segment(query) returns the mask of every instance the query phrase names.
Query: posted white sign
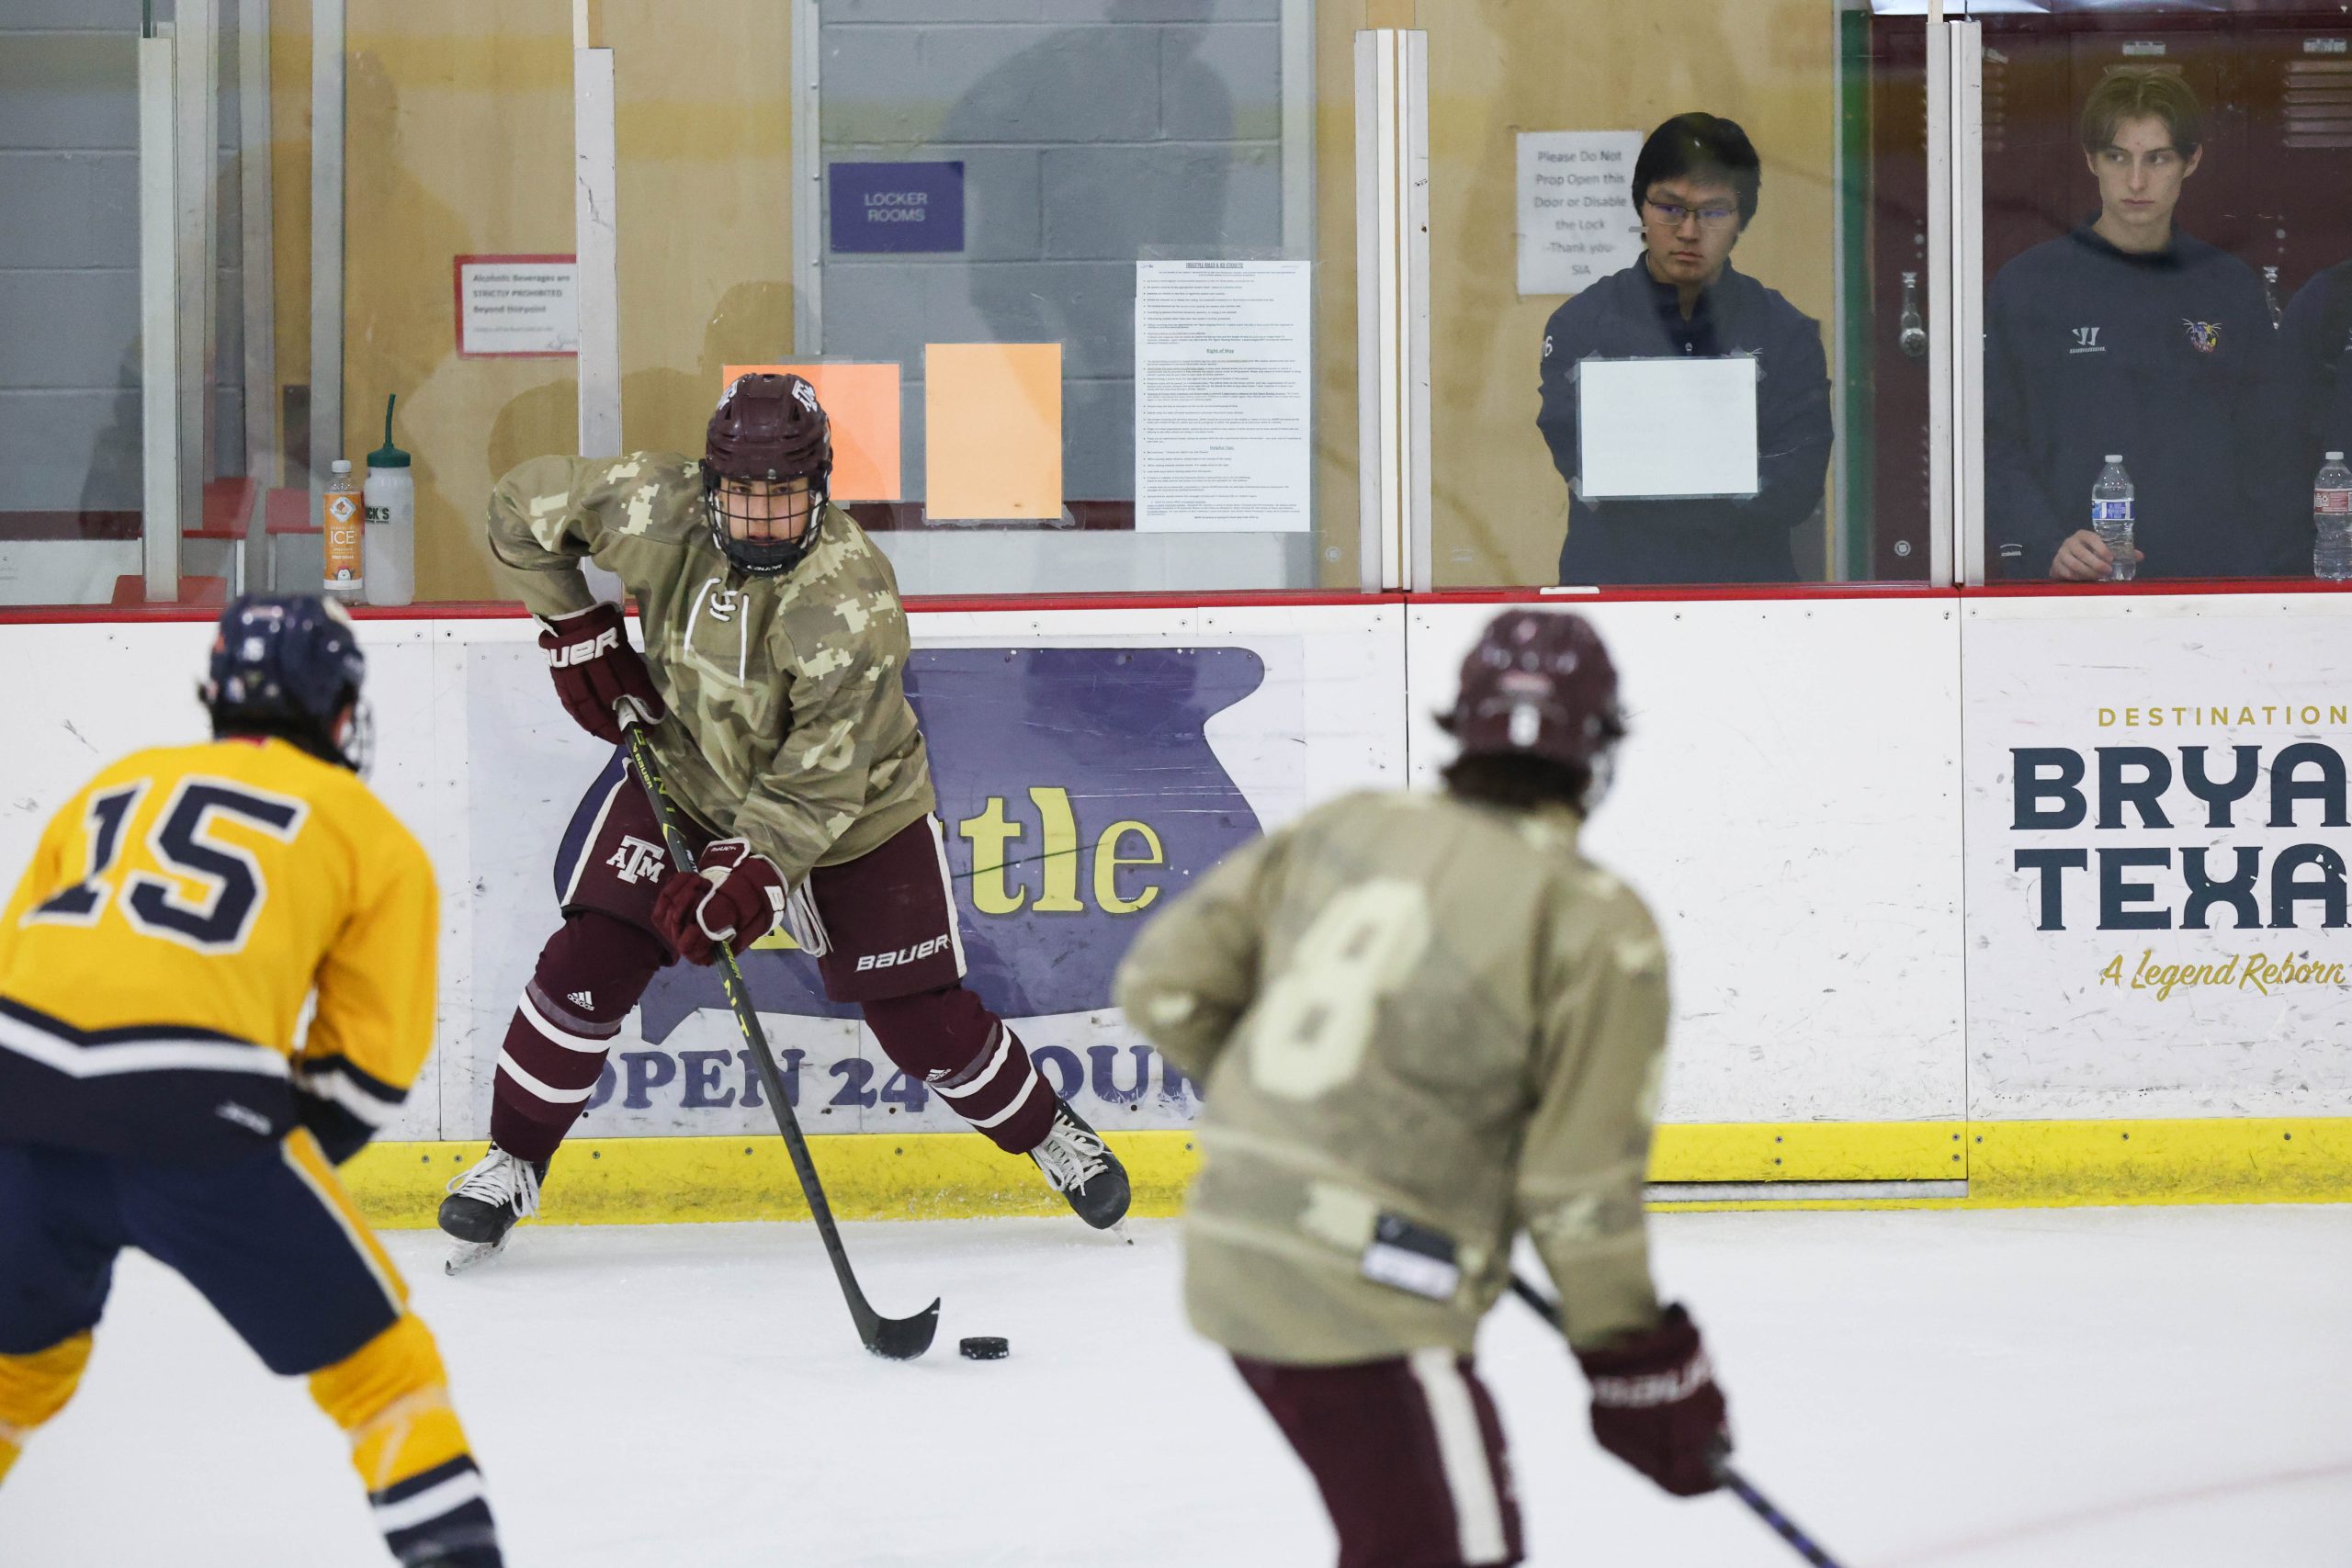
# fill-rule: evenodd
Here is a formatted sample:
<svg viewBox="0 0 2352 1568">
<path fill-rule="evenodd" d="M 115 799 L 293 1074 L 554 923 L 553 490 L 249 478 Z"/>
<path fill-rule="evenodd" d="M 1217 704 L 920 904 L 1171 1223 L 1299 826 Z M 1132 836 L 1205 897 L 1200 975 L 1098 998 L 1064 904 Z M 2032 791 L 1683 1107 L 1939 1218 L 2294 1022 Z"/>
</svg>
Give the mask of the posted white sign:
<svg viewBox="0 0 2352 1568">
<path fill-rule="evenodd" d="M 1641 253 L 1640 224 L 1631 198 L 1631 175 L 1645 136 L 1638 130 L 1615 131 L 1523 131 L 1518 135 L 1517 169 L 1518 291 L 1521 296 L 1574 294 L 1636 260 Z"/>
<path fill-rule="evenodd" d="M 1305 532 L 1311 527 L 1311 264 L 1302 260 L 1262 261 L 1139 261 L 1135 308 L 1136 520 L 1137 531 Z"/>
<path fill-rule="evenodd" d="M 576 355 L 579 346 L 577 264 L 571 256 L 508 257 L 459 257 L 456 262 L 458 351 L 464 356 L 538 356 Z"/>
</svg>

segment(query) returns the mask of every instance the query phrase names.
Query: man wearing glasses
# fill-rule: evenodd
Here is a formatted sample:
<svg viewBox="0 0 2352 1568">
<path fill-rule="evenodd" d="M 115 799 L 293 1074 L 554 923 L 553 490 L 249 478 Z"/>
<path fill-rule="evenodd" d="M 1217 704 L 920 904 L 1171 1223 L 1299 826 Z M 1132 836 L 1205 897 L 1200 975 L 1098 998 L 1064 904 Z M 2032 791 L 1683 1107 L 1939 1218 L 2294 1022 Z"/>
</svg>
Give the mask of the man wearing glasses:
<svg viewBox="0 0 2352 1568">
<path fill-rule="evenodd" d="M 2277 493 L 2282 421 L 2266 416 L 2264 391 L 2275 388 L 2276 339 L 2260 280 L 2243 261 L 2178 231 L 2173 218 L 2186 182 L 2200 164 L 2201 106 L 2179 76 L 2150 66 L 2114 70 L 2086 98 L 2079 131 L 2086 162 L 2100 188 L 2097 220 L 2028 251 L 2002 269 L 1988 293 L 1986 341 L 1986 525 L 2007 576 L 2087 581 L 2113 578 L 2119 562 L 2089 525 L 2089 498 L 2109 454 L 2120 454 L 2135 491 L 2135 576 L 2177 578 L 2247 576 L 2297 570 Z"/>
<path fill-rule="evenodd" d="M 1569 525 L 1558 568 L 1563 583 L 1786 582 L 1797 578 L 1790 535 L 1819 507 L 1833 439 L 1827 372 L 1818 325 L 1779 293 L 1731 267 L 1730 254 L 1758 207 L 1761 161 L 1738 124 L 1706 113 L 1688 113 L 1666 121 L 1647 139 L 1635 164 L 1630 192 L 1643 220 L 1644 255 L 1635 265 L 1602 279 L 1556 310 L 1547 322 L 1541 359 L 1539 427 L 1570 491 Z M 1758 360 L 1758 423 L 1759 491 L 1745 498 L 1588 501 L 1580 492 L 1577 365 L 1588 358 L 1753 355 Z"/>
</svg>

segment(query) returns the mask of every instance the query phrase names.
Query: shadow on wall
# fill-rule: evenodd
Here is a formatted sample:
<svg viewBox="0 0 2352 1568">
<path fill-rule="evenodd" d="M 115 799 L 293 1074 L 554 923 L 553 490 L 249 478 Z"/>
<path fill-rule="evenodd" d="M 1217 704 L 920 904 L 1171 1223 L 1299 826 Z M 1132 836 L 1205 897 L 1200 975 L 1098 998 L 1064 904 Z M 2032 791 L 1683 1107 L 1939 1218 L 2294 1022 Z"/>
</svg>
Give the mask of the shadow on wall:
<svg viewBox="0 0 2352 1568">
<path fill-rule="evenodd" d="M 143 383 L 142 344 L 135 330 L 116 375 L 115 389 L 107 400 L 107 421 L 94 435 L 90 466 L 81 491 L 79 511 L 85 526 L 97 514 L 144 512 Z"/>
<path fill-rule="evenodd" d="M 1020 208 L 1013 192 L 988 188 L 1002 164 L 978 160 L 967 200 L 967 259 L 962 269 L 973 312 L 994 343 L 1059 343 L 1064 346 L 1063 459 L 1066 490 L 1076 500 L 1133 498 L 1133 261 L 1158 249 L 1199 255 L 1226 245 L 1237 224 L 1228 207 L 1237 129 L 1232 92 L 1221 73 L 1199 54 L 1209 32 L 1204 26 L 1140 28 L 1166 18 L 1165 0 L 1109 0 L 1101 21 L 1057 29 L 986 72 L 949 107 L 936 137 L 943 148 L 1040 145 L 1036 222 L 1025 239 L 991 219 L 991 207 Z"/>
<path fill-rule="evenodd" d="M 707 321 L 698 360 L 691 372 L 663 366 L 625 374 L 621 399 L 631 428 L 640 438 L 633 446 L 697 455 L 703 450 L 707 417 L 724 391 L 722 378 L 726 365 L 774 363 L 790 359 L 782 347 L 792 340 L 792 290 L 786 282 L 769 280 L 738 284 L 726 290 Z M 493 457 L 503 453 L 493 430 Z M 524 451 L 514 462 L 540 454 Z"/>
<path fill-rule="evenodd" d="M 347 118 L 351 126 L 379 128 L 390 143 L 368 166 L 390 173 L 374 189 L 353 185 L 347 199 L 375 231 L 399 234 L 400 245 L 380 253 L 349 251 L 345 323 L 347 394 L 361 400 L 345 408 L 345 429 L 356 467 L 379 434 L 384 394 L 399 393 L 400 444 L 413 452 L 417 498 L 417 588 L 420 600 L 477 597 L 490 591 L 490 559 L 481 525 L 491 487 L 506 468 L 526 457 L 571 450 L 576 442 L 576 378 L 563 360 L 467 361 L 457 355 L 449 260 L 463 254 L 517 249 L 505 235 L 476 227 L 412 173 L 398 89 L 382 57 L 359 49 L 348 57 Z M 481 418 L 485 397 L 522 378 L 533 383 L 505 399 L 490 420 Z"/>
</svg>

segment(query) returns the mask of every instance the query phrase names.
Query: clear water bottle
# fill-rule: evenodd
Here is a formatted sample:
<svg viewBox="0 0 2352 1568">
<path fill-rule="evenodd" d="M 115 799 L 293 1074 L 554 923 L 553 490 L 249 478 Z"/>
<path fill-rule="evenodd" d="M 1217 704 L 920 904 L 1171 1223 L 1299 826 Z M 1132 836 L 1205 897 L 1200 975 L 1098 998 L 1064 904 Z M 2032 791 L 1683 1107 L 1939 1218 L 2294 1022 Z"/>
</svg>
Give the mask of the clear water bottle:
<svg viewBox="0 0 2352 1568">
<path fill-rule="evenodd" d="M 2315 579 L 2335 581 L 2352 581 L 2352 468 L 2347 468 L 2343 451 L 2328 451 L 2315 479 L 2312 507 L 2315 537 L 2313 565 Z"/>
<path fill-rule="evenodd" d="M 2114 559 L 2109 581 L 2130 581 L 2135 576 L 2136 567 L 2134 539 L 2134 489 L 2119 454 L 2109 454 L 2092 492 L 2092 521 L 2095 531 Z"/>
</svg>

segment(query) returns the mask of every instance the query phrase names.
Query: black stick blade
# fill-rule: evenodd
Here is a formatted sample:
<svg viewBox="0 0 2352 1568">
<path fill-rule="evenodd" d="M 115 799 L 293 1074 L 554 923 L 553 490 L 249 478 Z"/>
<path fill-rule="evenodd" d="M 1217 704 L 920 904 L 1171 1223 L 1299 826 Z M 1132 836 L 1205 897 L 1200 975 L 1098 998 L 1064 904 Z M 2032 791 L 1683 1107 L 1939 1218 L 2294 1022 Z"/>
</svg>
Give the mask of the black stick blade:
<svg viewBox="0 0 2352 1568">
<path fill-rule="evenodd" d="M 858 1330 L 865 1348 L 876 1356 L 899 1361 L 919 1358 L 928 1350 L 935 1336 L 941 1302 L 937 1298 L 919 1314 L 904 1318 L 882 1318 L 868 1307 L 858 1314 Z"/>
</svg>

